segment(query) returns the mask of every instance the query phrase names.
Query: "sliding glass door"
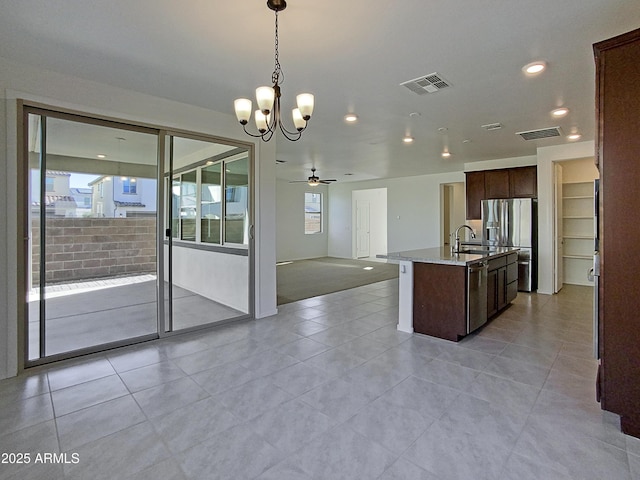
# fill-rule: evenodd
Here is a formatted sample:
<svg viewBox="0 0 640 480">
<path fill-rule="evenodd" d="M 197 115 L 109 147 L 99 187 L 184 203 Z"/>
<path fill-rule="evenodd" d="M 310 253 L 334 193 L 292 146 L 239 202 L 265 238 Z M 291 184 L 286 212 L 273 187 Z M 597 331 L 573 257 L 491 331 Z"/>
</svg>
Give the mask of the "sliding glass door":
<svg viewBox="0 0 640 480">
<path fill-rule="evenodd" d="M 247 149 L 202 138 L 168 135 L 169 160 L 165 165 L 165 202 L 168 206 L 166 221 L 165 263 L 170 266 L 165 277 L 167 283 L 168 301 L 167 309 L 171 314 L 166 328 L 170 331 L 177 331 L 249 316 L 252 312 L 250 299 L 251 219 L 250 157 Z"/>
<path fill-rule="evenodd" d="M 143 129 L 129 129 L 107 122 L 88 123 L 81 118 L 33 109 L 28 115 L 28 174 L 29 206 L 27 210 L 29 231 L 27 282 L 28 320 L 28 361 L 89 351 L 98 346 L 117 345 L 123 342 L 157 335 L 156 255 L 157 207 L 157 134 Z"/>
<path fill-rule="evenodd" d="M 251 149 L 203 136 L 170 134 L 165 131 L 32 107 L 24 107 L 24 174 L 26 191 L 22 193 L 25 246 L 24 269 L 25 316 L 23 325 L 25 365 L 30 366 L 166 336 L 218 323 L 252 316 L 252 226 L 253 222 L 252 159 Z"/>
</svg>

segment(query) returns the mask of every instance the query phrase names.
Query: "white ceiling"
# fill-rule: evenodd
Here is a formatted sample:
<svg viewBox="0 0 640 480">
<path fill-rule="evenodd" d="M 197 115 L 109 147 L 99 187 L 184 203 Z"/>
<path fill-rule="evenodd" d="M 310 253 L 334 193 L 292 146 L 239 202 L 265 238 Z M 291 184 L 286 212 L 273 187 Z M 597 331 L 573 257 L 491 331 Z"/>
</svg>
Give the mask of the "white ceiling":
<svg viewBox="0 0 640 480">
<path fill-rule="evenodd" d="M 455 1 L 405 0 L 393 2 L 378 0 L 288 0 L 288 8 L 280 14 L 280 61 L 284 70 L 283 107 L 288 113 L 297 93 L 308 91 L 316 95 L 316 109 L 301 142 L 278 141 L 277 158 L 287 162 L 278 166 L 278 177 L 293 180 L 306 179 L 313 164 L 321 177 L 346 181 L 405 176 L 461 170 L 466 162 L 536 154 L 536 147 L 566 143 L 565 138 L 524 141 L 515 132 L 559 125 L 566 133 L 576 127 L 587 141 L 594 138 L 594 64 L 591 44 L 640 27 L 640 9 L 636 0 L 459 0 Z M 87 1 L 83 0 L 0 0 L 0 56 L 79 77 L 233 114 L 233 98 L 252 95 L 256 86 L 271 83 L 274 17 L 265 0 L 134 0 Z M 440 73 L 453 87 L 430 95 L 418 96 L 398 84 L 432 72 Z M 548 70 L 537 77 L 525 77 L 520 67 L 539 58 L 547 62 Z M 557 121 L 550 117 L 550 110 L 562 105 L 570 108 L 570 115 Z M 351 110 L 359 115 L 359 123 L 348 126 L 342 118 Z M 480 125 L 502 122 L 502 130 L 487 132 Z M 439 156 L 445 146 L 454 154 L 448 161 Z M 401 140 L 406 133 L 416 138 L 413 144 L 405 145 Z"/>
</svg>

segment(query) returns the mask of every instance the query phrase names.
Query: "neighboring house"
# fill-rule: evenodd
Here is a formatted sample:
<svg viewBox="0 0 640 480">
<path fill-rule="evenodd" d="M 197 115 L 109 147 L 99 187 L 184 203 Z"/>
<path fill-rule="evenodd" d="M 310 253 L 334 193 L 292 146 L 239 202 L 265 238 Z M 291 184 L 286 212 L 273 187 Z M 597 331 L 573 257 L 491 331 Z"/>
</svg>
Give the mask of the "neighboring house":
<svg viewBox="0 0 640 480">
<path fill-rule="evenodd" d="M 157 183 L 154 179 L 112 176 L 101 176 L 88 184 L 91 188 L 91 214 L 95 217 L 127 217 L 154 216 L 156 212 L 156 195 Z"/>
<path fill-rule="evenodd" d="M 92 188 L 70 188 L 70 194 L 75 201 L 76 205 L 76 217 L 82 217 L 91 216 L 92 210 Z"/>
<path fill-rule="evenodd" d="M 45 196 L 44 196 L 46 215 L 48 217 L 75 217 L 77 208 L 76 200 L 72 194 L 69 184 L 71 174 L 67 172 L 46 170 L 45 183 Z M 31 193 L 31 205 L 32 213 L 36 215 L 40 213 L 40 190 L 34 188 Z M 37 179 L 32 185 L 41 185 Z M 33 171 L 37 175 L 37 171 Z"/>
</svg>

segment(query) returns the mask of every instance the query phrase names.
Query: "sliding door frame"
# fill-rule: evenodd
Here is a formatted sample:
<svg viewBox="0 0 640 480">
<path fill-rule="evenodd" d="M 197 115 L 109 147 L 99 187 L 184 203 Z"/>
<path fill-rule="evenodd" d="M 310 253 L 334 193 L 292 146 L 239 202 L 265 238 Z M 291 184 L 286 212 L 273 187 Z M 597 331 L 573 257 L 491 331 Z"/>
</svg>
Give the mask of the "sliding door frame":
<svg viewBox="0 0 640 480">
<path fill-rule="evenodd" d="M 17 246 L 16 271 L 17 283 L 17 357 L 18 373 L 27 368 L 111 349 L 207 328 L 224 323 L 254 317 L 255 309 L 255 202 L 256 196 L 255 143 L 229 139 L 177 129 L 168 129 L 162 126 L 126 120 L 54 106 L 32 101 L 16 99 L 16 123 L 18 164 L 17 175 Z M 29 360 L 29 336 L 28 332 L 29 312 L 27 299 L 29 276 L 26 266 L 30 253 L 29 248 L 31 233 L 30 217 L 28 213 L 30 168 L 29 163 L 29 136 L 28 123 L 29 113 L 46 118 L 53 118 L 156 135 L 157 139 L 157 206 L 156 221 L 157 329 L 156 333 L 43 357 L 44 337 L 41 327 L 39 359 Z M 249 159 L 249 234 L 247 279 L 248 285 L 248 314 L 221 322 L 194 327 L 174 332 L 168 327 L 166 314 L 171 318 L 171 310 L 165 313 L 165 303 L 163 282 L 165 269 L 171 267 L 164 262 L 165 217 L 166 213 L 165 196 L 165 163 L 168 156 L 166 139 L 168 135 L 172 135 L 245 148 Z M 39 282 L 41 298 L 38 306 L 40 323 L 44 321 L 43 315 L 46 307 L 43 287 L 47 276 L 42 274 Z M 40 166 L 46 168 L 46 150 L 41 150 Z M 44 196 L 45 190 L 42 184 L 47 176 L 41 174 L 40 196 Z M 46 259 L 43 249 L 40 256 L 41 268 Z M 42 229 L 41 244 L 45 236 Z M 41 216 L 41 224 L 46 220 Z"/>
</svg>

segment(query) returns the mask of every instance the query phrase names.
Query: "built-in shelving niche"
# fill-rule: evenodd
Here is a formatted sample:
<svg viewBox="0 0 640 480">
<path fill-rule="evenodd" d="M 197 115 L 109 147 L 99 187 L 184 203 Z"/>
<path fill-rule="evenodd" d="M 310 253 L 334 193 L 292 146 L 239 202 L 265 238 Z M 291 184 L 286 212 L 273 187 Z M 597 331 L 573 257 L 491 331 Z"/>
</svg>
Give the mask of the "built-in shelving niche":
<svg viewBox="0 0 640 480">
<path fill-rule="evenodd" d="M 593 286 L 593 283 L 588 281 L 587 274 L 592 265 L 593 257 L 595 232 L 594 227 L 595 223 L 594 210 L 594 180 L 574 181 L 570 180 L 572 169 L 567 165 L 563 165 L 562 200 L 563 238 L 563 283 L 570 284 Z"/>
</svg>

